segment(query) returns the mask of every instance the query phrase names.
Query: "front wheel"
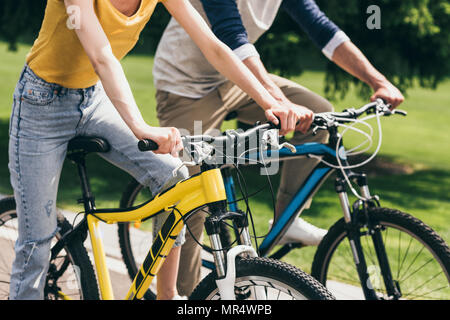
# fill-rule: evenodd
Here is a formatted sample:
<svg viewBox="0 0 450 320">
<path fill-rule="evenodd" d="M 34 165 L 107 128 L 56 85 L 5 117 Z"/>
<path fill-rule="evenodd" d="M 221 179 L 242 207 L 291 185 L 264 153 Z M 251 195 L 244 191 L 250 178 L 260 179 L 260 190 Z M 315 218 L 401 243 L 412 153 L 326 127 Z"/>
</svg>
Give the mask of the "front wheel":
<svg viewBox="0 0 450 320">
<path fill-rule="evenodd" d="M 263 291 L 263 297 L 267 300 L 331 300 L 335 298 L 320 283 L 310 276 L 302 271 L 281 261 L 265 258 L 256 257 L 258 258 L 236 258 L 236 269 L 235 292 L 237 300 L 260 300 Z M 216 277 L 214 272 L 212 272 L 202 280 L 193 292 L 189 299 L 192 300 L 220 300 L 220 293 L 215 281 Z"/>
<path fill-rule="evenodd" d="M 437 235 L 432 229 L 416 218 L 408 214 L 396 210 L 384 208 L 368 208 L 368 216 L 374 226 L 380 230 L 394 284 L 400 293 L 402 299 L 443 299 L 448 300 L 450 296 L 450 250 L 442 238 Z M 361 285 L 356 268 L 350 244 L 347 238 L 347 225 L 342 218 L 332 226 L 320 244 L 316 252 L 312 267 L 312 275 L 336 294 L 337 298 L 350 298 L 359 297 L 364 298 Z M 392 299 L 387 293 L 383 277 L 383 271 L 378 261 L 371 234 L 363 221 L 359 226 L 360 241 L 363 251 L 371 286 L 379 299 Z M 354 292 L 353 297 L 346 296 L 350 292 Z"/>
</svg>

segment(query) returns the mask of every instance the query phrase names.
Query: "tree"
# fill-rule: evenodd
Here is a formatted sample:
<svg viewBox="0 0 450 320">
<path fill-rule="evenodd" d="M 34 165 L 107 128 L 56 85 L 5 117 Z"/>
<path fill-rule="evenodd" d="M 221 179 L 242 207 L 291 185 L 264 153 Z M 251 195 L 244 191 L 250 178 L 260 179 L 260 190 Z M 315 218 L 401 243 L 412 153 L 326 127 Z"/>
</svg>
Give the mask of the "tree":
<svg viewBox="0 0 450 320">
<path fill-rule="evenodd" d="M 434 88 L 450 74 L 450 3 L 445 0 L 316 0 L 321 9 L 344 31 L 378 69 L 404 91 L 414 85 L 416 81 L 422 87 Z M 337 98 L 345 95 L 352 84 L 356 85 L 362 95 L 366 96 L 369 91 L 367 87 L 322 57 L 306 36 L 292 20 L 284 12 L 280 11 L 274 25 L 256 44 L 269 70 L 285 76 L 299 75 L 305 68 L 325 65 L 326 76 L 325 87 L 328 98 Z M 1 0 L 0 5 L 0 36 L 10 44 L 10 49 L 15 49 L 18 41 L 31 42 L 36 36 L 41 24 L 46 2 L 42 0 Z M 141 36 L 135 52 L 144 52 L 152 54 L 169 19 L 169 15 L 162 5 L 157 7 L 150 23 Z M 373 11 L 367 10 L 371 6 L 378 6 L 381 16 L 379 21 L 374 21 Z"/>
<path fill-rule="evenodd" d="M 450 3 L 446 0 L 316 0 L 321 9 L 343 30 L 347 33 L 352 40 L 365 54 L 376 67 L 404 91 L 414 85 L 416 80 L 421 87 L 434 88 L 450 74 Z M 300 73 L 305 65 L 297 60 L 305 49 L 311 49 L 310 41 L 289 18 L 286 13 L 280 12 L 275 25 L 257 44 L 262 55 L 270 70 L 275 70 L 284 75 L 294 75 Z M 367 87 L 340 69 L 334 63 L 326 62 L 326 92 L 328 97 L 344 96 L 352 83 L 358 86 L 360 93 L 367 97 L 369 91 Z M 368 23 L 371 16 L 366 9 L 373 5 L 379 6 L 381 14 L 380 29 L 374 28 L 368 29 Z"/>
<path fill-rule="evenodd" d="M 25 40 L 28 42 L 37 35 L 41 24 L 46 4 L 46 1 L 24 0 L 2 0 L 0 3 L 0 38 L 2 38 L 8 42 L 10 50 L 17 50 L 17 40 Z"/>
</svg>

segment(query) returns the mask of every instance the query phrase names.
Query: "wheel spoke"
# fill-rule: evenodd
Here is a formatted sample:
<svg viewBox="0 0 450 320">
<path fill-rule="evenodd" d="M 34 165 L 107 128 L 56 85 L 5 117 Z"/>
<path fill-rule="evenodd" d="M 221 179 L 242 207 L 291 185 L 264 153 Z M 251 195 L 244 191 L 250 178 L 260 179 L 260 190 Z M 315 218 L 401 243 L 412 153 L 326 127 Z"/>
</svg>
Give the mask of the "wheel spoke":
<svg viewBox="0 0 450 320">
<path fill-rule="evenodd" d="M 374 256 L 372 252 L 371 245 L 369 241 L 369 237 L 364 237 L 367 245 L 367 247 L 369 249 L 365 250 L 363 245 L 362 247 L 364 252 L 364 255 L 369 257 L 369 259 L 372 264 L 373 265 L 377 265 L 377 261 L 376 263 Z M 369 251 L 369 254 L 367 254 L 367 250 Z"/>
<path fill-rule="evenodd" d="M 430 262 L 434 260 L 434 258 L 430 258 L 428 261 L 418 268 L 405 278 L 404 278 L 398 281 L 401 282 L 402 282 L 409 278 L 414 274 L 421 269 L 426 265 L 430 263 Z"/>
<path fill-rule="evenodd" d="M 439 272 L 426 281 L 421 284 L 417 287 L 413 289 L 411 290 L 413 291 L 417 291 L 431 281 L 444 272 L 441 272 L 443 271 Z M 408 292 L 406 295 L 409 294 Z"/>
<path fill-rule="evenodd" d="M 341 265 L 337 264 L 336 263 L 336 267 L 340 270 L 345 274 L 348 274 L 348 271 L 344 269 Z"/>
<path fill-rule="evenodd" d="M 350 284 L 355 284 L 360 285 L 360 283 L 359 279 L 355 280 L 356 279 L 351 279 L 346 277 L 340 276 L 334 276 L 332 277 L 336 280 L 341 280 L 343 282 Z"/>
<path fill-rule="evenodd" d="M 342 255 L 344 260 L 346 260 L 346 262 L 352 265 L 354 264 L 353 255 L 352 251 L 351 251 L 350 247 L 346 247 L 348 246 L 345 247 L 347 252 L 348 252 L 348 254 Z M 344 270 L 342 267 L 341 270 Z"/>
<path fill-rule="evenodd" d="M 401 262 L 401 264 L 399 264 L 398 271 L 397 279 L 401 278 L 400 277 L 400 272 L 406 259 L 406 257 L 409 251 L 411 243 L 412 243 L 413 238 L 411 237 L 406 251 L 404 256 Z"/>
<path fill-rule="evenodd" d="M 422 298 L 430 294 L 431 293 L 439 291 L 444 289 L 448 289 L 449 288 L 448 284 L 447 286 L 440 287 L 429 291 L 420 295 L 416 295 L 408 293 L 407 295 L 411 297 L 420 298 Z M 449 299 L 434 297 L 429 297 L 429 299 L 434 300 L 447 300 Z"/>
</svg>

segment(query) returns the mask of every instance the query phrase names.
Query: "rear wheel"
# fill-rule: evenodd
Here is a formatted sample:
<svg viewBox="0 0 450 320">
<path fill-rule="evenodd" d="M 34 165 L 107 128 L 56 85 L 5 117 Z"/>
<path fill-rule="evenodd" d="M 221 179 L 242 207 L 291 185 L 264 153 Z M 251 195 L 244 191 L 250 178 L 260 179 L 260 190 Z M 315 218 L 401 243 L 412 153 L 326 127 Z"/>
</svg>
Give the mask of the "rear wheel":
<svg viewBox="0 0 450 320">
<path fill-rule="evenodd" d="M 56 257 L 50 262 L 44 294 L 45 299 L 50 300 L 98 300 L 99 298 L 97 283 L 93 268 L 85 248 L 84 247 L 82 241 L 72 241 L 66 244 Z M 15 254 L 14 249 L 14 245 L 18 235 L 16 205 L 13 196 L 0 200 L 0 244 L 2 249 L 0 255 L 0 299 L 8 299 L 9 293 L 9 288 L 12 264 Z M 55 238 L 54 243 L 63 236 L 62 235 L 71 230 L 71 225 L 62 215 L 58 215 L 58 226 L 60 229 Z"/>
</svg>

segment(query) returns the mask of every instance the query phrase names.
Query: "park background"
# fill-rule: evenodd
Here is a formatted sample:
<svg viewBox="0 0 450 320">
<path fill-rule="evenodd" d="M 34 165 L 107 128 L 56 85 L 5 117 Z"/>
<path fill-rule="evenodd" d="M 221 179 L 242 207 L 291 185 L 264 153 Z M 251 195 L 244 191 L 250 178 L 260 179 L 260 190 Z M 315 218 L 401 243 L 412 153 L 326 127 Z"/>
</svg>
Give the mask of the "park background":
<svg viewBox="0 0 450 320">
<path fill-rule="evenodd" d="M 338 1 L 317 1 L 324 12 L 344 30 L 375 66 L 403 91 L 407 99 L 400 108 L 409 112 L 407 117 L 391 117 L 382 120 L 383 142 L 379 156 L 364 168 L 369 172 L 369 181 L 372 193 L 379 195 L 383 206 L 396 208 L 412 214 L 431 226 L 449 243 L 450 239 L 450 136 L 449 132 L 450 108 L 450 5 L 448 1 L 432 0 L 410 0 L 374 1 L 358 0 Z M 338 110 L 360 106 L 368 102 L 370 89 L 329 62 L 285 13 L 280 12 L 273 27 L 256 44 L 269 71 L 289 78 L 330 99 Z M 46 1 L 36 0 L 3 0 L 0 4 L 0 194 L 12 194 L 8 169 L 8 129 L 14 88 L 28 52 L 41 24 Z M 152 70 L 154 53 L 159 39 L 170 17 L 162 5 L 158 5 L 154 15 L 143 33 L 135 50 L 124 59 L 122 64 L 144 117 L 151 125 L 157 125 Z M 130 177 L 98 157 L 92 155 L 87 161 L 97 207 L 117 207 L 122 193 Z M 323 228 L 329 228 L 342 214 L 333 186 L 333 180 L 329 179 L 314 199 L 312 207 L 301 215 L 306 220 Z M 83 210 L 75 201 L 81 196 L 75 167 L 67 161 L 63 169 L 58 197 L 58 207 L 79 212 Z M 272 201 L 268 186 L 252 198 L 250 202 L 258 235 L 266 234 L 272 214 Z M 289 253 L 287 261 L 309 272 L 315 248 L 307 248 Z M 259 175 L 258 168 L 244 168 L 249 194 L 267 184 L 267 178 Z M 368 5 L 378 5 L 381 10 L 381 29 L 367 29 Z M 223 129 L 236 127 L 236 121 L 224 122 Z M 349 136 L 348 142 L 355 145 L 358 141 L 357 136 Z M 274 176 L 270 178 L 276 189 L 278 177 Z"/>
</svg>

